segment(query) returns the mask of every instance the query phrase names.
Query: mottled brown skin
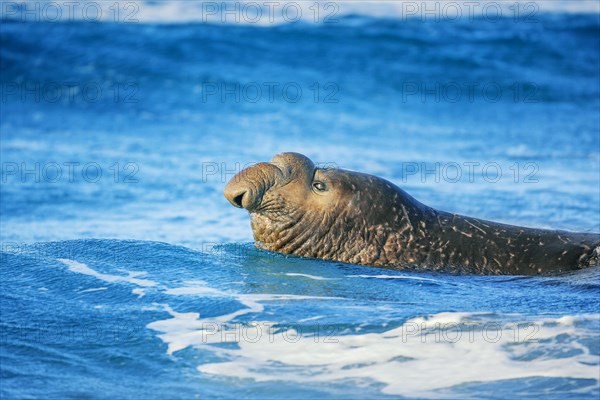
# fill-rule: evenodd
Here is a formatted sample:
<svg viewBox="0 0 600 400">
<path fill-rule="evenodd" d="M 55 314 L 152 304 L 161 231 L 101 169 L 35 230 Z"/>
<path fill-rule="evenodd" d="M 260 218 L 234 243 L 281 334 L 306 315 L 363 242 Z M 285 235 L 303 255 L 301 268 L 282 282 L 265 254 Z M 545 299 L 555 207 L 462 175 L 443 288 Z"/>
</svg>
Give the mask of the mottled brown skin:
<svg viewBox="0 0 600 400">
<path fill-rule="evenodd" d="M 296 152 L 276 155 L 270 163 L 259 163 L 239 173 L 225 187 L 225 197 L 235 206 L 247 209 L 250 213 L 256 247 L 268 250 L 308 257 L 403 270 L 441 271 L 454 273 L 499 275 L 504 274 L 529 275 L 556 273 L 579 269 L 600 264 L 600 234 L 534 229 L 507 225 L 440 211 L 424 205 L 390 182 L 374 176 L 338 169 L 317 169 L 310 159 Z"/>
</svg>

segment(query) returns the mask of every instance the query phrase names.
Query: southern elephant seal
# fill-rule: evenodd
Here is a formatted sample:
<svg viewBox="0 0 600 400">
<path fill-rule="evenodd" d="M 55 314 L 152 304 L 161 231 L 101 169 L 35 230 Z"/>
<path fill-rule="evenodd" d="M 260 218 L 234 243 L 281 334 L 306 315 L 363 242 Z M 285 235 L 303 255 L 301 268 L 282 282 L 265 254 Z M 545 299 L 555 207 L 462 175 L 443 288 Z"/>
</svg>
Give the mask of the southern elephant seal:
<svg viewBox="0 0 600 400">
<path fill-rule="evenodd" d="M 436 210 L 421 203 L 390 182 L 371 175 L 339 169 L 318 169 L 308 157 L 297 153 L 283 153 L 274 157 L 270 163 L 259 163 L 240 172 L 225 186 L 224 195 L 235 206 L 249 210 L 256 247 L 288 254 L 401 270 L 438 271 L 469 274 L 507 274 L 530 275 L 564 272 L 600 264 L 600 234 L 571 232 L 526 228 L 492 222 Z"/>
</svg>

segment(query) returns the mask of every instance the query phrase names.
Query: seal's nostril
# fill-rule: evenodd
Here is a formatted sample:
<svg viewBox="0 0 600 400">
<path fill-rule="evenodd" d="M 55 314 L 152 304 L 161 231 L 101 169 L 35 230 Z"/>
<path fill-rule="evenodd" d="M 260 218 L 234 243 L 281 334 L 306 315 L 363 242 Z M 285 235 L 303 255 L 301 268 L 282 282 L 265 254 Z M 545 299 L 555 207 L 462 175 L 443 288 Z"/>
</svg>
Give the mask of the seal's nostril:
<svg viewBox="0 0 600 400">
<path fill-rule="evenodd" d="M 242 192 L 242 193 L 236 196 L 232 199 L 232 202 L 236 207 L 243 208 L 242 203 L 243 198 L 246 193 L 247 192 Z"/>
</svg>

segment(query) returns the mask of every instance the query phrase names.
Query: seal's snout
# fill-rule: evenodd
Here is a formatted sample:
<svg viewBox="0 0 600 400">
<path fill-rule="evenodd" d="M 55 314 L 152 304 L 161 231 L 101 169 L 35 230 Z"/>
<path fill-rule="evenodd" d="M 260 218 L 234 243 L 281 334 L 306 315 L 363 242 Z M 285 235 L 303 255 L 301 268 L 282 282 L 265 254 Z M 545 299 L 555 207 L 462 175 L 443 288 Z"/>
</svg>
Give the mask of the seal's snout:
<svg viewBox="0 0 600 400">
<path fill-rule="evenodd" d="M 233 187 L 233 188 L 228 185 L 225 190 L 224 194 L 228 201 L 234 206 L 240 208 L 244 208 L 244 200 L 246 200 L 246 206 L 250 202 L 248 201 L 250 196 L 248 194 L 248 190 L 245 188 L 237 188 Z"/>
<path fill-rule="evenodd" d="M 260 192 L 252 189 L 250 181 L 243 180 L 236 176 L 225 186 L 224 194 L 228 201 L 234 206 L 240 208 L 244 208 L 249 210 L 256 205 Z"/>
<path fill-rule="evenodd" d="M 259 163 L 242 171 L 232 178 L 226 186 L 224 190 L 224 194 L 227 199 L 233 206 L 251 211 L 259 207 L 265 192 L 275 185 L 281 178 L 281 171 L 274 165 L 267 163 Z"/>
</svg>

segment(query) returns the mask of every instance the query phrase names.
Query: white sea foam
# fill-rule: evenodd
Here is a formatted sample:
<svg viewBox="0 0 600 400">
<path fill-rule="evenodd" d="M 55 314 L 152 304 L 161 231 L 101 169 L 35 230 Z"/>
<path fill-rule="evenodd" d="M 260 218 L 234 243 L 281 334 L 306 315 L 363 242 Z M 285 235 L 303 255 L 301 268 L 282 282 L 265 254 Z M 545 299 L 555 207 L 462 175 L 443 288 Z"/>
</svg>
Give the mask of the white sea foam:
<svg viewBox="0 0 600 400">
<path fill-rule="evenodd" d="M 190 295 L 213 296 L 223 296 L 224 292 L 216 289 L 211 288 L 206 285 L 206 282 L 197 280 L 198 281 L 190 281 L 186 282 L 187 285 L 183 287 L 173 288 L 167 289 L 164 293 L 175 295 Z"/>
<path fill-rule="evenodd" d="M 398 275 L 387 275 L 383 274 L 375 275 L 357 274 L 359 275 L 348 275 L 347 277 L 357 278 L 378 279 L 403 279 L 412 280 L 423 281 L 440 282 L 434 279 L 418 277 L 414 276 Z"/>
<path fill-rule="evenodd" d="M 321 315 L 319 316 L 315 316 L 302 319 L 298 320 L 298 323 L 302 323 L 315 320 L 321 319 L 325 317 L 326 316 Z"/>
<path fill-rule="evenodd" d="M 244 334 L 249 327 L 231 323 L 238 317 L 253 313 L 257 314 L 264 312 L 264 302 L 283 301 L 298 301 L 310 299 L 315 300 L 344 300 L 343 298 L 279 294 L 242 294 L 223 291 L 206 286 L 204 281 L 185 281 L 186 286 L 167 289 L 163 293 L 179 296 L 183 295 L 194 296 L 216 296 L 226 298 L 233 298 L 246 307 L 230 313 L 210 318 L 201 318 L 199 313 L 178 313 L 167 304 L 158 305 L 170 314 L 172 318 L 152 322 L 146 327 L 162 333 L 158 336 L 168 345 L 168 354 L 172 353 L 190 346 L 209 343 L 220 343 Z M 267 321 L 262 321 L 257 325 L 258 329 L 271 329 L 274 323 Z"/>
<path fill-rule="evenodd" d="M 295 273 L 285 273 L 286 276 L 294 276 L 303 277 L 315 280 L 334 280 L 337 278 L 326 278 L 324 277 L 307 274 Z"/>
<path fill-rule="evenodd" d="M 163 0 L 108 2 L 89 0 L 74 2 L 68 5 L 50 0 L 25 0 L 8 4 L 1 8 L 2 17 L 27 21 L 79 20 L 133 23 L 185 23 L 196 22 L 216 24 L 239 24 L 263 26 L 270 26 L 301 21 L 305 23 L 337 23 L 340 17 L 351 15 L 390 18 L 396 18 L 401 20 L 416 19 L 435 21 L 446 20 L 450 21 L 469 20 L 476 18 L 488 18 L 492 23 L 499 16 L 517 19 L 535 19 L 540 12 L 595 13 L 600 12 L 600 3 L 595 0 L 563 0 L 541 1 L 517 0 L 482 0 L 475 2 L 463 0 L 449 0 L 341 1 L 333 2 L 328 0 L 265 2 L 251 0 L 203 1 Z"/>
<path fill-rule="evenodd" d="M 489 321 L 470 322 L 470 313 L 445 313 L 424 319 L 409 320 L 399 327 L 382 333 L 369 333 L 354 335 L 332 335 L 318 339 L 295 332 L 267 335 L 259 341 L 239 340 L 239 349 L 222 351 L 231 359 L 225 362 L 199 365 L 198 370 L 204 373 L 263 381 L 282 380 L 306 384 L 323 383 L 347 379 L 369 380 L 384 383 L 383 393 L 406 396 L 441 397 L 444 389 L 471 382 L 485 382 L 528 377 L 562 377 L 598 380 L 597 369 L 599 358 L 577 341 L 577 330 L 570 324 L 526 323 L 521 329 L 518 324 L 498 325 Z M 561 352 L 561 357 L 553 357 L 547 354 L 553 350 Z M 559 338 L 565 335 L 573 335 L 566 344 Z M 573 355 L 563 356 L 570 349 Z M 524 330 L 519 338 L 518 329 Z M 580 318 L 573 315 L 574 322 Z"/>
<path fill-rule="evenodd" d="M 116 282 L 127 282 L 136 285 L 146 287 L 155 286 L 157 283 L 151 280 L 135 278 L 137 276 L 144 275 L 144 272 L 137 272 L 127 271 L 128 276 L 111 275 L 98 272 L 94 270 L 85 264 L 76 261 L 60 258 L 57 260 L 67 265 L 72 272 L 74 272 L 94 277 L 103 281 L 111 283 Z"/>
<path fill-rule="evenodd" d="M 201 318 L 199 313 L 194 312 L 186 313 L 178 313 L 167 304 L 158 305 L 170 314 L 172 318 L 155 321 L 147 325 L 147 328 L 160 332 L 159 336 L 168 346 L 166 353 L 170 354 L 191 346 L 228 342 L 237 342 L 241 338 L 252 340 L 258 336 L 258 340 L 262 340 L 262 332 L 271 331 L 275 323 L 270 321 L 262 321 L 250 324 L 239 324 L 233 323 L 234 319 L 240 316 L 252 313 L 262 313 L 264 309 L 263 302 L 276 301 L 288 301 L 312 299 L 329 300 L 334 299 L 340 301 L 336 298 L 308 296 L 264 294 L 239 294 L 234 296 L 246 307 L 231 313 L 210 318 Z"/>
<path fill-rule="evenodd" d="M 472 382 L 485 382 L 530 377 L 560 377 L 598 380 L 597 367 L 600 361 L 579 339 L 594 333 L 574 325 L 600 319 L 600 315 L 576 315 L 559 317 L 529 318 L 516 314 L 500 319 L 493 313 L 448 312 L 410 319 L 398 327 L 375 333 L 363 333 L 358 328 L 352 333 L 336 331 L 319 324 L 322 316 L 309 317 L 299 321 L 294 327 L 278 328 L 274 321 L 256 320 L 250 323 L 236 323 L 235 318 L 243 315 L 264 313 L 264 303 L 270 301 L 312 299 L 335 300 L 331 307 L 339 307 L 339 298 L 270 294 L 236 294 L 205 287 L 197 281 L 194 286 L 166 290 L 169 294 L 234 297 L 247 307 L 235 312 L 210 318 L 202 318 L 198 312 L 179 313 L 166 304 L 158 305 L 170 314 L 171 318 L 151 322 L 147 327 L 158 332 L 158 336 L 167 344 L 167 354 L 173 354 L 187 347 L 200 347 L 213 352 L 226 361 L 199 365 L 198 371 L 223 377 L 244 378 L 259 382 L 284 381 L 302 384 L 316 384 L 347 380 L 379 382 L 383 384 L 383 393 L 396 395 L 430 397 L 452 396 L 451 387 Z M 235 347 L 212 346 L 221 343 L 236 343 Z"/>
<path fill-rule="evenodd" d="M 91 288 L 83 290 L 78 291 L 78 293 L 89 293 L 94 292 L 107 290 L 107 287 L 100 287 L 98 288 Z"/>
</svg>

